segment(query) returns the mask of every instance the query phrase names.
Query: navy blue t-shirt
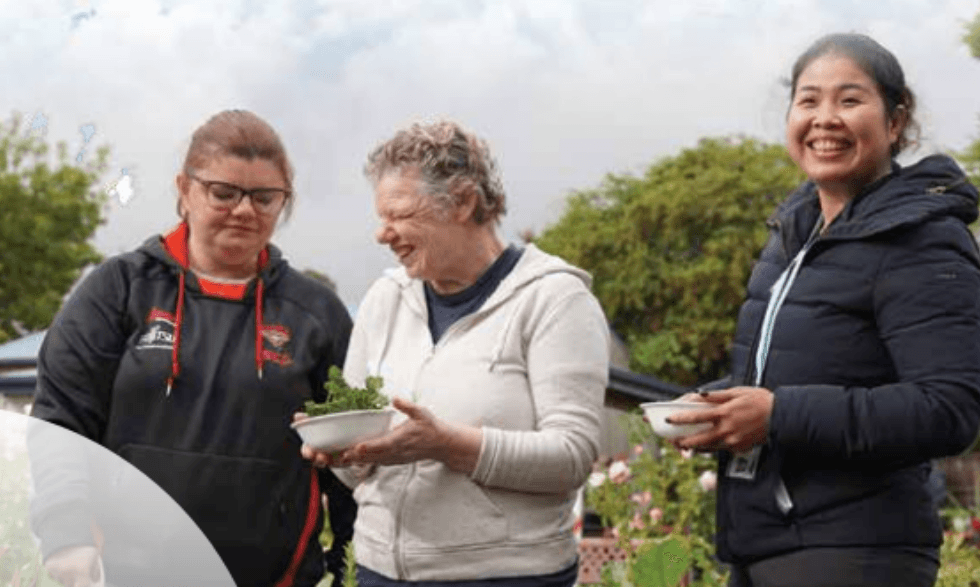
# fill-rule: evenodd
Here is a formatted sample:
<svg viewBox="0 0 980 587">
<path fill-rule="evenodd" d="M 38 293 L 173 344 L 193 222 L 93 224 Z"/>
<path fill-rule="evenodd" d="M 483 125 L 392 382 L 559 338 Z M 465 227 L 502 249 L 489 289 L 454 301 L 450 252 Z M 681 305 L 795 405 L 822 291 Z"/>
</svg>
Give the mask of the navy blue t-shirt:
<svg viewBox="0 0 980 587">
<path fill-rule="evenodd" d="M 516 265 L 523 251 L 513 245 L 509 245 L 487 270 L 470 286 L 459 292 L 447 295 L 439 295 L 426 283 L 424 288 L 428 310 L 428 324 L 434 345 L 450 326 L 461 318 L 478 310 L 496 289 L 501 281 L 509 274 Z"/>
</svg>

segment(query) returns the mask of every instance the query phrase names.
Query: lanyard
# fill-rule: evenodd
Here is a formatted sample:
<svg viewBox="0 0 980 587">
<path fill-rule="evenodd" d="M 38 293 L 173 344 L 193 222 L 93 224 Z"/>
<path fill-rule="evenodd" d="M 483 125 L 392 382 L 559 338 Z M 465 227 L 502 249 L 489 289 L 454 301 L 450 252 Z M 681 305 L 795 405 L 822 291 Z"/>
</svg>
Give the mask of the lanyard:
<svg viewBox="0 0 980 587">
<path fill-rule="evenodd" d="M 818 220 L 809 238 L 772 287 L 772 295 L 767 306 L 761 327 L 758 347 L 755 358 L 755 369 L 754 386 L 761 386 L 762 382 L 764 369 L 768 358 L 776 317 L 788 294 L 796 278 L 803 263 L 804 258 L 818 235 L 823 224 L 821 215 Z"/>
<path fill-rule="evenodd" d="M 818 236 L 823 224 L 821 215 L 805 244 L 773 285 L 772 292 L 760 329 L 759 344 L 756 352 L 754 385 L 758 387 L 762 385 L 763 373 L 768 357 L 776 317 L 787 296 L 790 289 L 798 274 L 807 253 Z M 728 477 L 745 479 L 750 481 L 755 479 L 761 452 L 761 446 L 756 446 L 746 452 L 733 454 L 727 470 Z M 777 504 L 784 513 L 792 509 L 793 505 L 781 477 L 775 489 Z"/>
</svg>

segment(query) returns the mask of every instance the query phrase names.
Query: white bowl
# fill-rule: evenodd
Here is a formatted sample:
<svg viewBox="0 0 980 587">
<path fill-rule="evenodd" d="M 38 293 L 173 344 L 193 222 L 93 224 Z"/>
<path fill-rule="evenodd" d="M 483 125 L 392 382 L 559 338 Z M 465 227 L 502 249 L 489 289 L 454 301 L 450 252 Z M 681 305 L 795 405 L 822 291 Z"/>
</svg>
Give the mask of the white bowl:
<svg viewBox="0 0 980 587">
<path fill-rule="evenodd" d="M 661 437 L 671 439 L 687 436 L 708 430 L 713 426 L 713 422 L 708 422 L 693 424 L 670 424 L 665 419 L 675 414 L 686 411 L 709 409 L 714 404 L 694 402 L 680 402 L 676 401 L 647 402 L 640 405 L 654 432 Z"/>
<path fill-rule="evenodd" d="M 296 430 L 304 443 L 320 451 L 337 451 L 348 448 L 359 442 L 384 435 L 389 429 L 395 411 L 389 408 L 379 410 L 355 410 L 318 416 L 292 423 L 291 427 Z"/>
</svg>

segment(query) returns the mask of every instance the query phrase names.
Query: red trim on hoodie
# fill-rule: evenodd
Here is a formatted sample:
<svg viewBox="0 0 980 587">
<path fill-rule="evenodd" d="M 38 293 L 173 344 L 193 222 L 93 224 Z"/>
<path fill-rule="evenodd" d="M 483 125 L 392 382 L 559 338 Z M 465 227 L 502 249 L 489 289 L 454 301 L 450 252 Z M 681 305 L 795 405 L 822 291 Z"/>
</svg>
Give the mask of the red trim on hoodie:
<svg viewBox="0 0 980 587">
<path fill-rule="evenodd" d="M 187 241 L 189 236 L 189 229 L 186 222 L 182 222 L 163 238 L 164 248 L 179 265 L 186 270 L 189 269 L 189 258 Z M 195 274 L 202 293 L 214 297 L 238 301 L 243 299 L 247 290 L 247 284 L 230 284 L 211 281 Z M 263 249 L 260 253 L 258 263 L 259 270 L 265 267 L 269 259 L 268 249 Z"/>
<path fill-rule="evenodd" d="M 162 238 L 163 249 L 181 266 L 179 290 L 175 313 L 176 314 L 171 373 L 167 380 L 166 394 L 168 398 L 180 371 L 179 356 L 180 332 L 183 314 L 183 304 L 185 288 L 185 277 L 189 267 L 189 250 L 188 246 L 189 228 L 187 222 L 182 222 Z M 265 359 L 263 355 L 262 342 L 263 317 L 262 312 L 264 285 L 262 278 L 258 276 L 256 280 L 255 323 L 255 357 L 257 376 L 262 379 Z M 202 291 L 207 295 L 238 301 L 243 299 L 247 288 L 247 284 L 232 285 L 213 282 L 195 275 Z M 268 263 L 270 256 L 267 246 L 261 250 L 258 258 L 257 273 L 261 271 Z"/>
<path fill-rule="evenodd" d="M 295 551 L 288 567 L 282 578 L 276 583 L 274 587 L 290 587 L 294 584 L 296 575 L 314 531 L 321 505 L 317 470 L 311 470 L 311 480 L 309 506 L 306 520 Z"/>
</svg>

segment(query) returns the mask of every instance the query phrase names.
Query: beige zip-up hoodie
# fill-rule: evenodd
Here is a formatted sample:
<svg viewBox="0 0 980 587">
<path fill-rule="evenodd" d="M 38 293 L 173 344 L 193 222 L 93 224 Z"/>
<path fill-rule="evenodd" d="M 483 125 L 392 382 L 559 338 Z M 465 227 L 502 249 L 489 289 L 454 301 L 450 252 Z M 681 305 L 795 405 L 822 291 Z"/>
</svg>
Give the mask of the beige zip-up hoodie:
<svg viewBox="0 0 980 587">
<path fill-rule="evenodd" d="M 408 278 L 403 269 L 391 270 L 371 286 L 357 313 L 344 371 L 348 383 L 360 386 L 368 374 L 384 376 L 386 394 L 412 399 L 446 421 L 482 427 L 483 441 L 476 469 L 471 476 L 451 471 L 440 462 L 427 460 L 405 465 L 378 467 L 359 485 L 349 469 L 334 469 L 353 490 L 359 507 L 353 539 L 358 563 L 388 577 L 404 580 L 456 580 L 546 574 L 565 569 L 576 560 L 572 510 L 577 489 L 584 483 L 598 454 L 601 412 L 608 375 L 608 328 L 604 314 L 589 289 L 590 277 L 583 271 L 528 244 L 518 263 L 480 310 L 451 325 L 436 345 L 432 345 L 422 281 Z"/>
</svg>

